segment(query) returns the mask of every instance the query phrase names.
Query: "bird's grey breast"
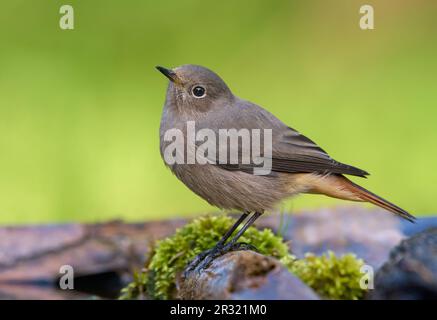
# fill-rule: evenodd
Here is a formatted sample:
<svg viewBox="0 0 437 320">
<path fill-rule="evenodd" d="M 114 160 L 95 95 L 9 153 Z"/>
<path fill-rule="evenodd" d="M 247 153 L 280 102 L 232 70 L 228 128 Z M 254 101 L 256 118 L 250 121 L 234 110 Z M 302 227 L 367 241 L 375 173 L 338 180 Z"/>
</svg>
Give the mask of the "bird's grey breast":
<svg viewBox="0 0 437 320">
<path fill-rule="evenodd" d="M 175 163 L 170 165 L 166 163 L 172 171 L 187 187 L 210 203 L 220 208 L 257 211 L 262 211 L 271 207 L 287 194 L 286 183 L 282 176 L 259 176 L 236 170 L 228 170 L 216 164 L 185 164 Z M 164 155 L 164 149 L 171 143 L 164 138 L 166 131 L 174 129 L 180 130 L 184 138 L 184 148 L 187 148 L 187 121 L 193 121 L 197 130 L 208 129 L 218 135 L 219 129 L 251 129 L 270 128 L 277 123 L 270 124 L 270 114 L 247 102 L 237 99 L 233 105 L 224 104 L 206 113 L 195 115 L 180 114 L 173 106 L 166 105 L 163 111 L 160 130 L 160 136 L 161 154 Z M 212 160 L 218 161 L 213 156 Z"/>
</svg>

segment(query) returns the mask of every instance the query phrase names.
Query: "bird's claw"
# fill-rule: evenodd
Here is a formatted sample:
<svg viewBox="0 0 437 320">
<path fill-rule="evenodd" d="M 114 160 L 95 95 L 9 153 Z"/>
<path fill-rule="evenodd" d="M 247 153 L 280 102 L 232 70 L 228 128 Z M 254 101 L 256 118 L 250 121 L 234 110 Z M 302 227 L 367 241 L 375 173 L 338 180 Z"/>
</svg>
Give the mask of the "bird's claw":
<svg viewBox="0 0 437 320">
<path fill-rule="evenodd" d="M 191 272 L 195 271 L 199 274 L 210 265 L 211 262 L 216 258 L 225 254 L 229 252 L 236 251 L 243 251 L 247 250 L 258 251 L 256 247 L 252 245 L 247 243 L 243 243 L 239 242 L 240 243 L 229 243 L 223 246 L 217 246 L 211 249 L 204 251 L 195 257 L 188 265 L 183 274 L 184 278 L 187 278 Z"/>
<path fill-rule="evenodd" d="M 192 259 L 186 268 L 185 267 L 184 275 L 185 279 L 188 275 L 188 274 L 195 270 L 196 270 L 197 266 L 209 255 L 217 248 L 215 246 L 214 248 L 206 250 L 197 255 L 193 260 Z"/>
</svg>

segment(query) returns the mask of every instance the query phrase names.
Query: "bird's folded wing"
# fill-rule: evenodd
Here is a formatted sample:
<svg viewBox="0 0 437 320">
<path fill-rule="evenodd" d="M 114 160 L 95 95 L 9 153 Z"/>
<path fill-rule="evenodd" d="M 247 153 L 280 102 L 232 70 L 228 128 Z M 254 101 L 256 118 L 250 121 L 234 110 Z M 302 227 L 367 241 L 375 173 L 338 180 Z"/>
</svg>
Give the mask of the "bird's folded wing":
<svg viewBox="0 0 437 320">
<path fill-rule="evenodd" d="M 277 134 L 274 139 L 271 158 L 272 172 L 303 173 L 315 173 L 326 174 L 330 173 L 351 175 L 363 177 L 369 174 L 361 169 L 335 161 L 325 151 L 319 147 L 312 141 L 299 133 L 293 129 L 290 128 L 278 138 Z M 253 163 L 242 163 L 241 160 L 237 164 L 233 164 L 227 163 L 218 165 L 227 170 L 237 170 L 252 173 L 255 167 L 260 167 L 261 165 Z M 245 150 L 240 144 L 238 153 L 241 159 L 241 154 L 251 151 Z"/>
<path fill-rule="evenodd" d="M 322 149 L 315 143 L 292 128 L 288 128 L 279 138 L 273 148 L 272 159 L 272 171 L 283 172 L 329 173 L 344 174 L 364 177 L 369 174 L 361 169 L 335 161 Z"/>
<path fill-rule="evenodd" d="M 218 128 L 232 128 L 237 130 L 248 129 L 253 133 L 253 129 L 259 129 L 264 133 L 266 128 L 271 130 L 271 136 L 272 148 L 271 146 L 272 173 L 278 172 L 299 173 L 315 173 L 326 174 L 330 173 L 351 175 L 365 177 L 369 173 L 358 168 L 338 162 L 333 159 L 321 148 L 314 142 L 297 131 L 287 126 L 273 115 L 264 109 L 256 105 L 243 100 L 239 105 L 237 113 L 235 108 L 222 111 L 227 114 L 215 118 L 218 119 L 226 119 L 226 122 L 219 121 L 215 123 L 214 131 L 218 132 Z M 253 173 L 255 167 L 261 167 L 253 162 L 249 163 L 242 161 L 242 155 L 249 155 L 253 160 L 253 151 L 252 144 L 237 143 L 239 145 L 217 146 L 218 154 L 225 151 L 229 154 L 236 151 L 239 156 L 237 163 L 220 163 L 217 154 L 216 158 L 208 157 L 210 161 L 223 168 L 229 170 L 237 170 L 249 173 Z M 264 142 L 263 137 L 260 137 L 261 142 L 260 151 L 264 151 Z M 229 150 L 223 150 L 224 147 Z M 236 150 L 231 148 L 239 148 Z"/>
</svg>

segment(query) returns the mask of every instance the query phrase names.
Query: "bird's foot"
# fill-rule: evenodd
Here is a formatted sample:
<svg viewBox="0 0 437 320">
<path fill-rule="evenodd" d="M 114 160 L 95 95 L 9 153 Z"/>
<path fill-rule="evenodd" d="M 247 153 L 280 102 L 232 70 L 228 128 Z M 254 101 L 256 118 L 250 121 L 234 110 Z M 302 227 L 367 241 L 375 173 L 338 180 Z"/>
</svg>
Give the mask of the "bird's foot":
<svg viewBox="0 0 437 320">
<path fill-rule="evenodd" d="M 250 244 L 240 242 L 238 243 L 229 243 L 225 245 L 216 245 L 214 248 L 204 251 L 195 257 L 188 265 L 184 272 L 184 277 L 187 278 L 190 273 L 194 271 L 200 274 L 203 270 L 207 268 L 212 261 L 216 258 L 225 254 L 229 252 L 236 251 L 240 251 L 249 250 L 258 251 L 256 247 Z"/>
</svg>

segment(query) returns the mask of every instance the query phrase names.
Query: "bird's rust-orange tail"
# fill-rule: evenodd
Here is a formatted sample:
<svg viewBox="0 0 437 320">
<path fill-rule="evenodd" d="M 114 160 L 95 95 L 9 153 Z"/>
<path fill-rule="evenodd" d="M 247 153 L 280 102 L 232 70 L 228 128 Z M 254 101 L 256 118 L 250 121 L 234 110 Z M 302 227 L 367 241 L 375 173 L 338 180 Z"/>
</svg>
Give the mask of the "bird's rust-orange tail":
<svg viewBox="0 0 437 320">
<path fill-rule="evenodd" d="M 333 197 L 347 200 L 368 202 L 387 210 L 411 222 L 415 222 L 415 217 L 403 209 L 358 185 L 341 175 L 331 175 L 318 180 L 314 186 L 313 191 Z"/>
<path fill-rule="evenodd" d="M 344 186 L 364 201 L 369 202 L 373 204 L 389 211 L 411 222 L 415 222 L 415 217 L 403 209 L 388 201 L 375 194 L 364 188 L 354 183 L 348 179 L 342 176 Z"/>
</svg>

